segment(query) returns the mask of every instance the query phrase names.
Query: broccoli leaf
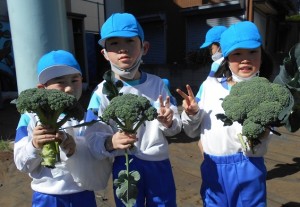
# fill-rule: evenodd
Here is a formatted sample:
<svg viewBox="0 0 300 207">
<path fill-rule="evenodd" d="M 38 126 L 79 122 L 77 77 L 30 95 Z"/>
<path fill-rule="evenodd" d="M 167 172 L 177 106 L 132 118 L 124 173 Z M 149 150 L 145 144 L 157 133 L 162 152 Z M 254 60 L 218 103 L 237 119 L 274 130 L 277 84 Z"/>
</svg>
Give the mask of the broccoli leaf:
<svg viewBox="0 0 300 207">
<path fill-rule="evenodd" d="M 115 97 L 121 94 L 118 93 L 123 86 L 123 85 L 122 81 L 119 80 L 115 82 L 114 72 L 110 70 L 109 70 L 104 73 L 103 78 L 105 81 L 104 85 L 103 86 L 102 93 L 107 95 L 107 97 L 110 101 L 111 100 Z"/>
</svg>

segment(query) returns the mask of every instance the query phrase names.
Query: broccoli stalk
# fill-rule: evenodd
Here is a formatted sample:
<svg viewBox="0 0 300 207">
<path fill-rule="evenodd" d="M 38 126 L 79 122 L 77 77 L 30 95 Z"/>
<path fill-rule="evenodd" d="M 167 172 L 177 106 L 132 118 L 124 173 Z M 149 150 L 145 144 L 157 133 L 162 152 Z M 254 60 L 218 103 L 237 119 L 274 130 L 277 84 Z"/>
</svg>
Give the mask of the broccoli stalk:
<svg viewBox="0 0 300 207">
<path fill-rule="evenodd" d="M 242 125 L 242 132 L 238 137 L 243 142 L 241 135 L 247 137 L 247 143 L 242 143 L 243 146 L 249 146 L 254 154 L 254 147 L 260 143 L 259 139 L 267 129 L 268 129 L 277 134 L 279 134 L 271 128 L 274 127 L 284 126 L 287 122 L 294 104 L 294 99 L 288 88 L 282 85 L 269 82 L 266 78 L 259 77 L 255 77 L 250 80 L 237 83 L 231 89 L 230 94 L 223 99 L 222 106 L 224 110 L 225 114 L 216 114 L 217 118 L 224 122 L 224 126 L 229 126 L 236 121 Z"/>
<path fill-rule="evenodd" d="M 19 113 L 23 113 L 27 112 L 34 113 L 38 116 L 40 123 L 45 126 L 48 126 L 58 131 L 59 128 L 70 119 L 73 118 L 78 120 L 82 120 L 85 112 L 75 97 L 64 92 L 58 90 L 52 89 L 48 90 L 36 88 L 31 88 L 33 89 L 28 89 L 21 92 L 17 100 L 16 106 Z M 58 142 L 54 141 L 45 144 L 42 149 L 41 154 L 42 160 L 43 160 L 41 164 L 45 166 L 50 168 L 54 168 L 56 162 L 60 161 L 59 154 L 59 146 Z M 59 118 L 61 114 L 65 115 L 60 121 Z"/>
<path fill-rule="evenodd" d="M 101 118 L 104 122 L 109 123 L 110 120 L 112 120 L 116 123 L 119 130 L 130 133 L 136 133 L 138 128 L 147 121 L 151 121 L 155 119 L 158 115 L 156 110 L 151 104 L 149 100 L 145 97 L 132 94 L 123 94 L 125 95 L 120 95 L 113 98 L 108 106 L 104 111 Z M 128 160 L 128 153 L 125 149 L 126 166 L 126 170 L 119 171 L 118 178 L 114 180 L 114 185 L 117 187 L 116 192 L 117 197 L 127 206 L 132 206 L 135 204 L 137 195 L 138 194 L 137 183 L 140 179 L 140 175 L 138 171 L 129 171 L 129 163 L 133 160 Z"/>
</svg>

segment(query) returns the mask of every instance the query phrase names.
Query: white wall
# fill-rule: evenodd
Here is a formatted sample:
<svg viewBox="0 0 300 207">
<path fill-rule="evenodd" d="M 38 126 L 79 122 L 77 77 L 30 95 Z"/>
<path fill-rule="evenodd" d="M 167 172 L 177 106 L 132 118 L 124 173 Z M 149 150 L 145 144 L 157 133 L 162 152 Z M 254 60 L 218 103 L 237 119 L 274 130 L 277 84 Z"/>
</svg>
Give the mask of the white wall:
<svg viewBox="0 0 300 207">
<path fill-rule="evenodd" d="M 85 26 L 85 31 L 99 33 L 99 29 L 100 29 L 105 20 L 104 1 L 105 0 L 71 0 L 70 10 L 69 12 L 81 14 L 87 15 L 86 16 L 84 20 Z"/>
</svg>

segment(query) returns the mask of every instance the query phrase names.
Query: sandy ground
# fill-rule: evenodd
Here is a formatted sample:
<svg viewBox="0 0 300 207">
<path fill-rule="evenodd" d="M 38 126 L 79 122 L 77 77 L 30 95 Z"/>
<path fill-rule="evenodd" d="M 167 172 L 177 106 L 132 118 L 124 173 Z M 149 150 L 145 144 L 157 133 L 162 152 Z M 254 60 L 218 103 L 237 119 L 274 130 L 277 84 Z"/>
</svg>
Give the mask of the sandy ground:
<svg viewBox="0 0 300 207">
<path fill-rule="evenodd" d="M 273 139 L 269 147 L 268 153 L 265 157 L 265 161 L 268 172 L 267 181 L 267 191 L 268 207 L 300 207 L 300 156 L 299 152 L 300 146 L 300 131 L 292 134 L 283 129 L 282 130 L 283 137 Z M 177 194 L 177 201 L 178 207 L 201 207 L 202 203 L 199 194 L 199 190 L 201 183 L 201 176 L 199 170 L 201 159 L 197 145 L 197 140 L 188 139 L 182 134 L 179 135 L 169 140 L 170 158 L 175 179 Z M 17 170 L 14 164 L 12 152 L 0 152 L 0 207 L 27 207 L 31 206 L 31 196 L 30 179 L 28 175 Z M 4 109 L 0 109 L 0 139 L 13 140 L 15 135 L 15 130 L 20 116 L 13 105 L 6 103 Z M 112 193 L 112 181 L 110 181 L 106 191 L 96 192 L 98 207 L 115 207 Z"/>
<path fill-rule="evenodd" d="M 169 147 L 174 150 L 170 152 L 174 158 L 172 162 L 175 177 L 181 178 L 184 180 L 179 180 L 176 184 L 178 195 L 177 194 L 178 202 L 178 206 L 182 206 L 186 207 L 193 206 L 202 206 L 199 195 L 200 180 L 199 178 L 198 163 L 200 163 L 196 140 L 190 141 L 186 141 L 186 143 L 176 143 L 176 139 L 175 137 Z M 32 192 L 30 186 L 31 180 L 28 175 L 17 170 L 13 160 L 13 151 L 8 152 L 0 152 L 0 207 L 27 207 L 31 206 L 31 200 Z M 16 110 L 15 106 L 6 101 L 3 109 L 0 109 L 0 138 L 6 140 L 11 140 L 13 145 L 15 135 L 15 130 L 17 126 L 20 115 Z M 112 187 L 112 180 L 105 191 L 96 192 L 96 196 L 98 207 L 111 207 L 115 206 L 114 203 Z M 192 164 L 184 169 L 180 166 L 182 162 L 186 164 L 191 160 L 195 161 L 197 165 Z M 176 156 L 178 154 L 183 154 L 178 160 Z M 185 148 L 188 152 L 183 152 Z"/>
</svg>

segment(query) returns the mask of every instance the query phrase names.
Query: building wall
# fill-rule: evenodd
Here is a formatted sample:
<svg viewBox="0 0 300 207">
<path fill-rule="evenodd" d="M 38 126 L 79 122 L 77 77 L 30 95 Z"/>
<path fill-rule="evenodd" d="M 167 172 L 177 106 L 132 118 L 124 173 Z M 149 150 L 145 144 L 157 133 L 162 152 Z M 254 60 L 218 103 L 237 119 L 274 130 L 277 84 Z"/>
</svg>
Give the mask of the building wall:
<svg viewBox="0 0 300 207">
<path fill-rule="evenodd" d="M 82 14 L 86 15 L 85 20 L 85 29 L 87 32 L 98 33 L 101 26 L 104 23 L 105 19 L 105 13 L 104 0 L 66 0 L 67 8 L 67 12 Z"/>
<path fill-rule="evenodd" d="M 160 50 L 160 54 L 164 57 L 166 63 L 170 64 L 176 62 L 176 63 L 184 61 L 185 47 L 184 39 L 185 39 L 184 21 L 184 17 L 180 12 L 180 7 L 172 1 L 150 0 L 137 1 L 131 0 L 124 0 L 124 10 L 127 12 L 133 13 L 139 20 L 142 26 L 143 27 L 147 28 L 151 22 L 153 28 L 159 28 L 156 32 L 160 34 L 155 34 L 152 32 L 145 33 L 145 35 L 148 39 L 153 48 L 157 48 Z M 158 35 L 162 40 L 161 42 L 151 41 L 152 40 L 156 40 Z M 148 56 L 152 56 L 151 52 L 150 50 Z M 153 54 L 153 58 L 159 54 Z"/>
</svg>

